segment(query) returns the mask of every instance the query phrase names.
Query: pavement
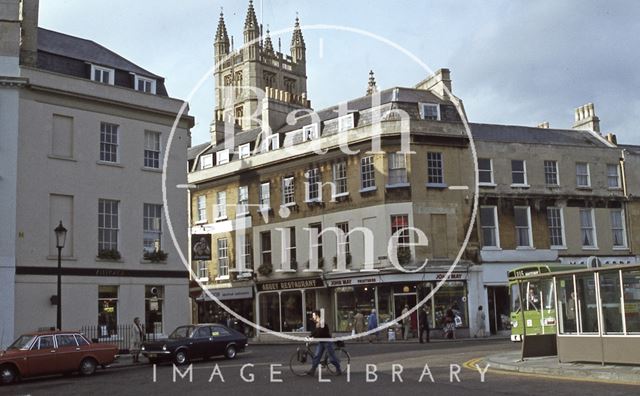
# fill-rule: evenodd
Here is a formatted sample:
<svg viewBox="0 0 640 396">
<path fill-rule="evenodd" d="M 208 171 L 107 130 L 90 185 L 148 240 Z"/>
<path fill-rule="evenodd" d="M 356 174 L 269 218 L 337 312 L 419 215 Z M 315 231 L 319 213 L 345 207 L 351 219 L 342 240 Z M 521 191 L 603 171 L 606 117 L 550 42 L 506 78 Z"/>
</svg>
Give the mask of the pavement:
<svg viewBox="0 0 640 396">
<path fill-rule="evenodd" d="M 612 382 L 623 384 L 640 385 L 640 366 L 622 365 L 607 365 L 583 363 L 559 363 L 557 356 L 530 358 L 522 360 L 520 351 L 491 355 L 469 363 L 467 367 L 476 364 L 483 366 L 488 363 L 491 369 L 528 375 L 537 375 L 549 378 L 579 381 Z"/>
</svg>

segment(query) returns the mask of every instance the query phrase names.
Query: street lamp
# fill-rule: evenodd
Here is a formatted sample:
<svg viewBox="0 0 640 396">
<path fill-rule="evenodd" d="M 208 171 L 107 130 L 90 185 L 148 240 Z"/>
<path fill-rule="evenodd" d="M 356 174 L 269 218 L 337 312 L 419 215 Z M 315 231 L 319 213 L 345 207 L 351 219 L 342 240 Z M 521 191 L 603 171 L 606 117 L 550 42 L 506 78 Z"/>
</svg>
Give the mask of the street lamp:
<svg viewBox="0 0 640 396">
<path fill-rule="evenodd" d="M 61 331 L 62 317 L 62 311 L 61 304 L 62 306 L 61 291 L 61 275 L 62 271 L 61 262 L 61 252 L 65 245 L 67 230 L 60 221 L 59 225 L 54 229 L 56 237 L 56 246 L 58 250 L 58 260 L 57 283 L 57 329 Z"/>
</svg>

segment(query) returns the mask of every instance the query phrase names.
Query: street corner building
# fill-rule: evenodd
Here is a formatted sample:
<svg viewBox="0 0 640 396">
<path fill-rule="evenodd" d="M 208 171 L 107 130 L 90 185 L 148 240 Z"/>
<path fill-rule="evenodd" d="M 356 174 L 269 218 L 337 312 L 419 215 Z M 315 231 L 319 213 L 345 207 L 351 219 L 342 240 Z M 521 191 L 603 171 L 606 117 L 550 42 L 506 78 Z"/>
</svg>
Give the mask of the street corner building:
<svg viewBox="0 0 640 396">
<path fill-rule="evenodd" d="M 93 41 L 38 27 L 38 1 L 16 1 L 3 1 L 0 28 L 0 120 L 3 128 L 0 137 L 0 198 L 0 228 L 0 346 L 7 346 L 19 333 L 50 328 L 56 326 L 58 254 L 54 230 L 61 222 L 68 231 L 62 252 L 62 328 L 83 330 L 93 338 L 121 340 L 134 317 L 140 317 L 149 334 L 166 334 L 177 325 L 189 322 L 188 287 L 189 276 L 168 234 L 164 205 L 168 206 L 180 249 L 186 250 L 187 211 L 185 207 L 186 191 L 175 186 L 187 183 L 185 164 L 193 119 L 186 110 L 180 117 L 170 147 L 168 143 L 172 126 L 184 102 L 168 96 L 163 78 L 138 66 Z M 162 184 L 163 162 L 170 149 L 166 170 L 167 200 L 163 203 Z"/>
<path fill-rule="evenodd" d="M 229 317 L 211 295 L 237 313 L 269 330 L 301 335 L 311 330 L 310 311 L 323 308 L 331 330 L 340 335 L 359 331 L 356 316 L 362 313 L 366 324 L 375 308 L 379 325 L 399 317 L 406 304 L 412 308 L 443 283 L 426 304 L 430 329 L 441 328 L 447 311 L 453 311 L 459 336 L 471 336 L 482 326 L 493 334 L 509 335 L 511 327 L 508 271 L 527 265 L 637 264 L 637 225 L 638 147 L 618 145 L 614 134 L 603 136 L 593 103 L 576 108 L 574 124 L 569 128 L 551 129 L 546 122 L 535 127 L 466 123 L 462 101 L 453 94 L 450 70 L 442 68 L 413 87 L 378 89 L 373 71 L 362 81 L 365 95 L 315 112 L 307 95 L 306 47 L 299 19 L 295 19 L 289 54 L 275 51 L 268 31 L 263 34 L 250 1 L 243 30 L 244 46 L 232 49 L 224 19 L 221 13 L 214 41 L 216 101 L 210 141 L 189 149 L 191 266 L 206 291 L 193 286 L 194 320 L 213 323 Z M 421 324 L 416 312 L 409 319 L 409 332 L 414 338 Z M 248 334 L 266 338 L 270 335 L 240 324 Z M 475 315 L 480 304 L 485 308 L 486 320 L 479 324 Z M 468 241 L 475 197 L 479 204 Z M 428 244 L 421 243 L 415 228 L 428 235 Z M 478 175 L 474 172 L 473 147 L 477 155 Z M 398 245 L 390 258 L 389 240 Z M 451 273 L 446 274 L 461 252 L 461 258 Z M 411 272 L 399 271 L 392 259 Z"/>
</svg>

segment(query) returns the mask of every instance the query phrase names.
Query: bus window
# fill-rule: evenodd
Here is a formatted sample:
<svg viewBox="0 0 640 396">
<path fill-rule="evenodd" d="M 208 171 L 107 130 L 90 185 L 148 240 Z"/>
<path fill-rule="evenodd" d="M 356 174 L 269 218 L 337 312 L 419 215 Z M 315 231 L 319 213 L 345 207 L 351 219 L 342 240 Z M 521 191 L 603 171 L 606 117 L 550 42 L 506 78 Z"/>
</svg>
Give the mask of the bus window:
<svg viewBox="0 0 640 396">
<path fill-rule="evenodd" d="M 542 298 L 541 305 L 547 310 L 555 310 L 555 305 L 553 284 L 553 280 L 551 278 L 547 279 L 540 280 Z"/>
<path fill-rule="evenodd" d="M 519 284 L 514 282 L 511 286 L 511 312 L 516 312 L 520 311 L 520 297 Z"/>
<path fill-rule="evenodd" d="M 540 298 L 541 298 L 537 282 L 527 282 L 526 290 L 528 290 L 526 300 L 526 310 L 531 310 L 538 311 L 540 308 Z"/>
</svg>

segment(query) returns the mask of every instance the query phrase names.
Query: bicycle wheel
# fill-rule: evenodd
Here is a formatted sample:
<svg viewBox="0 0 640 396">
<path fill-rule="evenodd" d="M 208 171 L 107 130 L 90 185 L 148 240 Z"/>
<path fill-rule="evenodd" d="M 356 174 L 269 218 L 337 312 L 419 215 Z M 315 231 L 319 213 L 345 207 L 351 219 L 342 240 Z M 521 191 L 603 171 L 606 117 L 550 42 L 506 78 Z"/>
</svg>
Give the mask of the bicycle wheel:
<svg viewBox="0 0 640 396">
<path fill-rule="evenodd" d="M 310 350 L 305 348 L 300 347 L 291 355 L 290 362 L 290 368 L 293 374 L 299 376 L 306 376 L 307 372 L 311 367 L 313 355 Z"/>
<path fill-rule="evenodd" d="M 349 363 L 350 365 L 350 357 L 349 353 L 345 350 L 344 349 L 340 349 L 335 351 L 337 357 L 339 361 L 341 369 L 344 371 Z M 327 362 L 327 366 L 328 370 L 333 374 L 337 374 L 337 370 L 335 366 L 331 362 Z"/>
</svg>

